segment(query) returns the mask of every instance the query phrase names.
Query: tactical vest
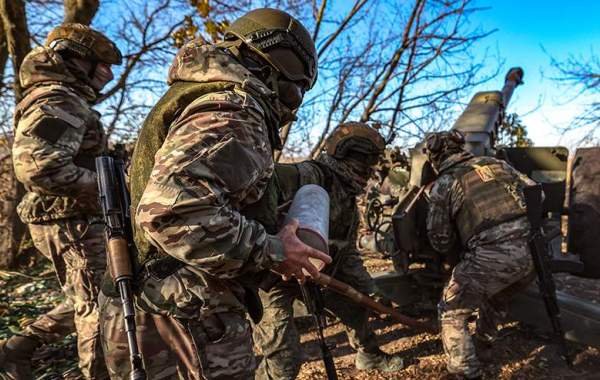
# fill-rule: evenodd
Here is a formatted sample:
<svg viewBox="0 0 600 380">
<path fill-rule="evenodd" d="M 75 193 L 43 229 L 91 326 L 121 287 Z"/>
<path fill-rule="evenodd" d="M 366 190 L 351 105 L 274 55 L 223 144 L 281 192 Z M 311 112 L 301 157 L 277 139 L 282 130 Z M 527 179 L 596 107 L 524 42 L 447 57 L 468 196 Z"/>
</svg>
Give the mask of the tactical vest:
<svg viewBox="0 0 600 380">
<path fill-rule="evenodd" d="M 476 157 L 460 163 L 446 170 L 443 174 L 451 174 L 461 185 L 464 195 L 464 204 L 458 212 L 456 223 L 462 243 L 466 244 L 471 237 L 488 229 L 506 222 L 513 220 L 526 214 L 525 204 L 522 192 L 522 183 L 516 174 L 506 170 L 501 162 L 495 159 L 487 157 Z"/>
<path fill-rule="evenodd" d="M 131 203 L 131 211 L 135 245 L 137 249 L 137 263 L 138 269 L 145 268 L 151 270 L 158 276 L 168 276 L 184 264 L 152 246 L 145 237 L 143 232 L 135 222 L 135 212 L 148 182 L 154 165 L 154 157 L 166 138 L 170 126 L 183 110 L 197 98 L 210 93 L 224 91 L 231 91 L 237 88 L 249 93 L 261 106 L 265 110 L 270 110 L 266 104 L 269 100 L 261 93 L 238 83 L 230 82 L 213 82 L 203 83 L 178 81 L 173 84 L 148 115 L 141 129 L 131 162 L 130 177 Z M 272 176 L 263 196 L 259 202 L 249 206 L 240 212 L 247 218 L 256 220 L 265 226 L 268 233 L 275 233 L 277 228 L 277 206 L 279 199 L 279 186 L 276 176 Z"/>
</svg>

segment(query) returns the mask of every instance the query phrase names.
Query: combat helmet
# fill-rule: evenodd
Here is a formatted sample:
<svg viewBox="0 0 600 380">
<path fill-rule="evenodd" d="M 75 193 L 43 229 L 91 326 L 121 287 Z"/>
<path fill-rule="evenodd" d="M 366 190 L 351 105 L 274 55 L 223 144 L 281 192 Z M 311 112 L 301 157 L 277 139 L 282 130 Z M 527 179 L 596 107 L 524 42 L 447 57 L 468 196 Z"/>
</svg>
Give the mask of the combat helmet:
<svg viewBox="0 0 600 380">
<path fill-rule="evenodd" d="M 378 131 L 364 123 L 356 122 L 348 122 L 339 125 L 332 133 L 326 142 L 325 147 L 327 154 L 333 157 L 341 159 L 346 157 L 352 152 L 358 153 L 367 156 L 374 156 L 379 157 L 385 148 L 385 141 Z"/>
<path fill-rule="evenodd" d="M 306 90 L 311 89 L 317 78 L 317 54 L 314 42 L 309 32 L 299 21 L 284 11 L 268 8 L 262 8 L 251 11 L 234 21 L 225 32 L 225 41 L 240 40 L 254 52 L 260 56 L 286 79 L 293 82 L 302 82 Z"/>
<path fill-rule="evenodd" d="M 464 150 L 465 140 L 463 133 L 457 130 L 449 130 L 451 131 L 437 132 L 428 134 L 425 138 L 424 147 L 425 152 L 434 168 L 439 168 L 440 164 L 448 157 L 453 154 L 458 153 Z"/>
<path fill-rule="evenodd" d="M 103 62 L 107 64 L 115 64 L 120 65 L 122 62 L 122 54 L 113 41 L 102 33 L 82 24 L 76 23 L 65 23 L 55 28 L 49 33 L 45 42 L 45 46 L 59 50 L 65 50 L 74 56 L 95 62 Z"/>
</svg>

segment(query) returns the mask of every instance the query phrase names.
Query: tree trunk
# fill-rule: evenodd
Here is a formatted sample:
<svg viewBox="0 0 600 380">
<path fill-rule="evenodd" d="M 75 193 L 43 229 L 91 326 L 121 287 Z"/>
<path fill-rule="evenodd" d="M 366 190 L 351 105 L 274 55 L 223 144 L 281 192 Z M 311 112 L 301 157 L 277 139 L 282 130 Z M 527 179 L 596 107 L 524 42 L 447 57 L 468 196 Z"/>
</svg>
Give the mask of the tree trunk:
<svg viewBox="0 0 600 380">
<path fill-rule="evenodd" d="M 17 258 L 22 240 L 26 231 L 26 227 L 20 220 L 16 212 L 16 208 L 21 199 L 24 194 L 24 190 L 21 184 L 19 184 L 14 175 L 10 151 L 10 141 L 5 137 L 0 140 L 0 269 L 12 269 L 16 266 Z"/>
<path fill-rule="evenodd" d="M 31 49 L 29 32 L 28 30 L 25 9 L 25 4 L 23 0 L 0 0 L 0 15 L 2 19 L 8 50 L 12 61 L 15 77 L 14 84 L 15 98 L 17 102 L 22 98 L 22 89 L 19 80 L 19 69 L 24 58 Z"/>
<path fill-rule="evenodd" d="M 99 7 L 99 0 L 64 0 L 64 23 L 79 23 L 87 25 L 90 25 Z"/>
<path fill-rule="evenodd" d="M 20 245 L 26 231 L 26 227 L 20 220 L 16 212 L 16 208 L 24 194 L 23 186 L 17 181 L 14 175 L 10 153 L 11 145 L 9 138 L 5 136 L 0 143 L 0 266 L 4 268 L 13 268 L 16 264 L 17 257 L 19 253 Z M 14 86 L 15 102 L 19 101 L 22 97 L 22 89 L 19 80 L 19 70 L 22 62 L 31 49 L 30 38 L 26 17 L 25 4 L 24 0 L 0 0 L 0 62 L 1 78 L 4 79 L 4 68 L 10 55 L 14 74 Z"/>
<path fill-rule="evenodd" d="M 8 60 L 8 48 L 5 36 L 4 28 L 1 16 L 0 19 L 0 88 L 3 88 L 5 84 L 4 81 L 6 64 Z"/>
</svg>

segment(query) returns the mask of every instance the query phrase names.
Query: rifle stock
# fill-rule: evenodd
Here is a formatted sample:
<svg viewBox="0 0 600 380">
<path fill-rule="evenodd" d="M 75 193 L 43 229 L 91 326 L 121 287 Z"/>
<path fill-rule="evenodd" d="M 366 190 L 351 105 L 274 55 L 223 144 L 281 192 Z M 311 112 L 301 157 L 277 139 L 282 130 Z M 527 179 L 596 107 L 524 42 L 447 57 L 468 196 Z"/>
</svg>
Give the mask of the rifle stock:
<svg viewBox="0 0 600 380">
<path fill-rule="evenodd" d="M 131 369 L 130 380 L 146 380 L 146 375 L 143 365 L 143 360 L 139 348 L 136 335 L 135 310 L 133 299 L 133 293 L 131 287 L 133 279 L 133 267 L 130 253 L 131 239 L 132 235 L 129 214 L 129 194 L 126 187 L 123 162 L 108 156 L 96 157 L 96 164 L 99 196 L 105 222 L 106 231 L 108 266 L 112 278 L 119 291 L 124 313 L 125 331 L 126 331 L 130 356 Z"/>
<path fill-rule="evenodd" d="M 349 285 L 323 273 L 320 273 L 319 277 L 310 279 L 310 280 L 339 294 L 346 296 L 358 304 L 379 314 L 386 314 L 391 316 L 396 320 L 406 326 L 419 330 L 433 334 L 438 333 L 438 329 L 431 325 L 401 314 L 392 308 L 384 305 L 374 300 L 370 297 L 358 291 Z"/>
</svg>

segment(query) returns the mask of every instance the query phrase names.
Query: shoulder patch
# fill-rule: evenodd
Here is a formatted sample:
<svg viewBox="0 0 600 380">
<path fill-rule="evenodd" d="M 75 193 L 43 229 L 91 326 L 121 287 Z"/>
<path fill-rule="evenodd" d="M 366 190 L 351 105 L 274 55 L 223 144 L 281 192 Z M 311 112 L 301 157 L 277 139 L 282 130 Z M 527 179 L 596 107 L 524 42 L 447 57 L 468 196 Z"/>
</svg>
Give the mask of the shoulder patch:
<svg viewBox="0 0 600 380">
<path fill-rule="evenodd" d="M 62 120 L 67 123 L 71 126 L 75 128 L 79 128 L 85 124 L 85 121 L 80 118 L 73 115 L 69 113 L 58 107 L 54 107 L 43 103 L 40 107 L 44 114 L 48 115 L 53 116 Z"/>
<path fill-rule="evenodd" d="M 67 129 L 71 127 L 71 125 L 63 120 L 58 118 L 46 116 L 38 120 L 34 126 L 30 130 L 30 134 L 37 137 L 49 142 L 53 144 L 57 142 Z"/>
<path fill-rule="evenodd" d="M 476 173 L 480 178 L 483 182 L 487 182 L 492 181 L 495 177 L 495 175 L 493 170 L 490 165 L 482 166 L 474 164 L 472 165 Z"/>
</svg>

